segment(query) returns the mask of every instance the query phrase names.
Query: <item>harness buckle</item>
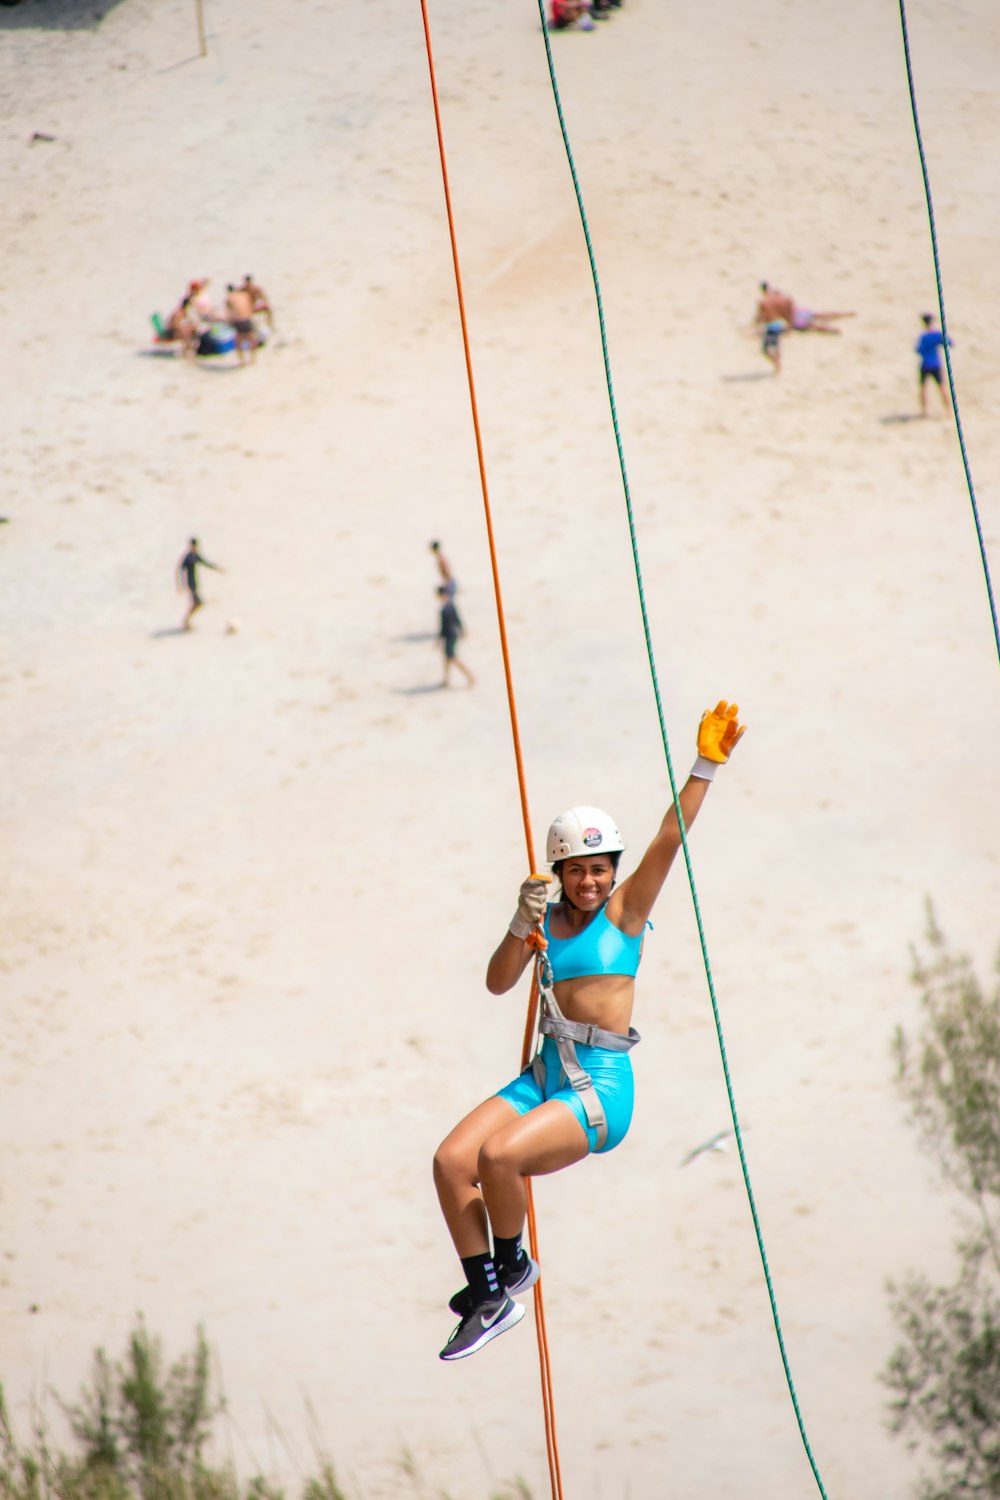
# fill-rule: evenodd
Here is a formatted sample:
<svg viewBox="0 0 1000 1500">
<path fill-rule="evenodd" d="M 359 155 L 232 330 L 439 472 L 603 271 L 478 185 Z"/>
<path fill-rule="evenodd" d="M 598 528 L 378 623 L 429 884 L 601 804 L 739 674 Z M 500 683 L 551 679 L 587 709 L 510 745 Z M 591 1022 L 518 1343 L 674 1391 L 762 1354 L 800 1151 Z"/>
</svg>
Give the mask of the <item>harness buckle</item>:
<svg viewBox="0 0 1000 1500">
<path fill-rule="evenodd" d="M 600 1046 L 601 1027 L 593 1024 L 586 1024 L 586 1040 L 585 1044 L 591 1046 Z"/>
</svg>

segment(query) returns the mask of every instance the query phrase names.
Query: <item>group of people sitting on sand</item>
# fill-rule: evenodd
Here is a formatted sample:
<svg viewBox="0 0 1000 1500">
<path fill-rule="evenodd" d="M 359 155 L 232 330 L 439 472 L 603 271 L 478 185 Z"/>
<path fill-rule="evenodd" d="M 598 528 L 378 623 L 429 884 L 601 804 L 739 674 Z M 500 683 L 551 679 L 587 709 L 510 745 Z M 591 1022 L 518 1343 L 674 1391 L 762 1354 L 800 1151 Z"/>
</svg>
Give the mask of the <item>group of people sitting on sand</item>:
<svg viewBox="0 0 1000 1500">
<path fill-rule="evenodd" d="M 254 320 L 261 317 L 273 331 L 273 313 L 266 294 L 249 272 L 240 285 L 228 284 L 223 307 L 215 307 L 208 292 L 209 278 L 193 279 L 175 308 L 163 323 L 154 317 L 158 343 L 180 343 L 185 356 L 225 352 L 234 347 L 240 363 L 252 362 L 264 339 Z"/>
<path fill-rule="evenodd" d="M 583 30 L 595 30 L 595 21 L 608 19 L 614 10 L 621 8 L 623 0 L 550 0 L 550 26 L 557 30 L 572 28 Z"/>
</svg>

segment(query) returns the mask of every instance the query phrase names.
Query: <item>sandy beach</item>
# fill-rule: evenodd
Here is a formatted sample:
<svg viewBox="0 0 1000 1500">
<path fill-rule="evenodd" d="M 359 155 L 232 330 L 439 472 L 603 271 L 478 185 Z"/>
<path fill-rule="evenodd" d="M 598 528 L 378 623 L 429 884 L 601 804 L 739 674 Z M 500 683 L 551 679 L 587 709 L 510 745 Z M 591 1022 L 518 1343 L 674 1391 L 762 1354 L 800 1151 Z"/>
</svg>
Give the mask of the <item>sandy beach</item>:
<svg viewBox="0 0 1000 1500">
<path fill-rule="evenodd" d="M 512 911 L 525 855 L 418 0 L 393 5 L 206 0 L 206 58 L 190 0 L 32 0 L 0 11 L 0 326 L 4 330 L 2 963 L 0 1379 L 22 1435 L 39 1405 L 56 1430 L 99 1345 L 118 1356 L 138 1312 L 177 1357 L 203 1323 L 229 1402 L 217 1456 L 296 1488 L 322 1447 L 355 1500 L 416 1494 L 483 1500 L 520 1474 L 536 1498 L 549 1494 L 532 1320 L 455 1368 L 438 1361 L 460 1275 L 430 1184 L 433 1148 L 458 1117 L 517 1072 L 527 992 L 489 998 L 483 968 Z M 686 777 L 701 710 L 726 695 L 751 726 L 691 836 L 696 882 L 760 1222 L 807 1436 L 831 1500 L 882 1500 L 911 1493 L 916 1464 L 887 1428 L 881 1371 L 895 1343 L 885 1283 L 913 1268 L 948 1277 L 957 1222 L 893 1087 L 891 1036 L 919 1019 L 908 971 L 930 897 L 948 939 L 988 973 L 999 935 L 997 654 L 954 425 L 936 409 L 919 421 L 914 343 L 937 294 L 895 6 L 627 2 L 608 24 L 551 43 L 596 254 L 671 757 Z M 431 0 L 430 14 L 536 845 L 554 815 L 575 802 L 611 808 L 636 859 L 670 798 L 645 649 L 587 257 L 557 125 L 535 1 Z M 535 1186 L 566 1500 L 784 1500 L 816 1492 L 785 1383 L 737 1153 L 686 1154 L 732 1124 L 690 893 L 679 864 L 656 911 L 637 986 L 636 1121 L 621 1149 Z M 911 1 L 910 31 L 964 429 L 991 563 L 1000 555 L 1000 192 L 1000 14 L 991 0 Z M 197 276 L 219 297 L 250 270 L 274 300 L 276 331 L 253 365 L 150 356 L 151 324 Z M 839 337 L 789 333 L 775 378 L 749 328 L 761 278 L 815 309 L 853 310 Z M 441 692 L 431 537 L 441 537 L 457 576 L 475 689 Z M 205 606 L 186 634 L 173 571 L 190 535 L 226 572 L 203 574 Z"/>
</svg>

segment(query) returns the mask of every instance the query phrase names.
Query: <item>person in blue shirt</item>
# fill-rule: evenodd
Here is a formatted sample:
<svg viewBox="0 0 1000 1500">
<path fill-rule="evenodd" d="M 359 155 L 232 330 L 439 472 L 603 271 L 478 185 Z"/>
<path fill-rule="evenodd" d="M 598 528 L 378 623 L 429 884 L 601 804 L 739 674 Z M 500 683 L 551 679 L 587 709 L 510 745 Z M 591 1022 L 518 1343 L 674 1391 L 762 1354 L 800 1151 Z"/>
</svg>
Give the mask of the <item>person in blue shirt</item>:
<svg viewBox="0 0 1000 1500">
<path fill-rule="evenodd" d="M 527 1203 L 526 1178 L 556 1172 L 597 1152 L 611 1151 L 624 1137 L 631 1121 L 633 1093 L 629 1051 L 640 1038 L 631 1026 L 635 982 L 647 920 L 682 843 L 676 810 L 672 804 L 634 871 L 618 883 L 617 864 L 625 846 L 614 820 L 597 807 L 575 806 L 552 822 L 546 852 L 561 899 L 549 901 L 550 878 L 532 874 L 521 885 L 517 910 L 487 966 L 486 988 L 497 997 L 513 989 L 538 954 L 542 1048 L 520 1075 L 474 1109 L 448 1134 L 434 1157 L 434 1178 L 441 1209 L 468 1282 L 448 1303 L 459 1321 L 439 1355 L 445 1362 L 469 1356 L 522 1319 L 526 1309 L 514 1298 L 535 1284 L 540 1268 L 521 1246 Z M 699 723 L 697 760 L 678 797 L 686 829 L 692 827 L 718 768 L 727 761 L 743 733 L 736 705 L 721 701 Z"/>
<path fill-rule="evenodd" d="M 914 348 L 920 359 L 919 377 L 919 390 L 921 417 L 927 417 L 926 384 L 930 379 L 937 383 L 945 412 L 950 410 L 946 384 L 944 379 L 943 350 L 945 342 L 944 334 L 936 327 L 936 320 L 931 313 L 923 313 L 922 318 L 924 329 Z M 953 342 L 949 336 L 947 341 L 950 348 Z"/>
</svg>

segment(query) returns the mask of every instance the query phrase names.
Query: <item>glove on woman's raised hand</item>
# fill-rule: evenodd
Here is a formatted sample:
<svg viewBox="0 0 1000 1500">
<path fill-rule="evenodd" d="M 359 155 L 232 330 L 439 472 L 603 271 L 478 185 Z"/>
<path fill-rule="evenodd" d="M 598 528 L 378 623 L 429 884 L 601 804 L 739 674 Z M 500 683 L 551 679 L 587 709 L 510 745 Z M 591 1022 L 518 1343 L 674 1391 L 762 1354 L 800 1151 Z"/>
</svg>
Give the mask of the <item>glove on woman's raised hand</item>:
<svg viewBox="0 0 1000 1500">
<path fill-rule="evenodd" d="M 738 705 L 721 700 L 714 710 L 706 710 L 699 725 L 697 740 L 698 756 L 691 774 L 702 779 L 712 780 L 717 765 L 726 763 L 739 740 L 745 732 L 746 726 L 738 723 Z"/>
</svg>

